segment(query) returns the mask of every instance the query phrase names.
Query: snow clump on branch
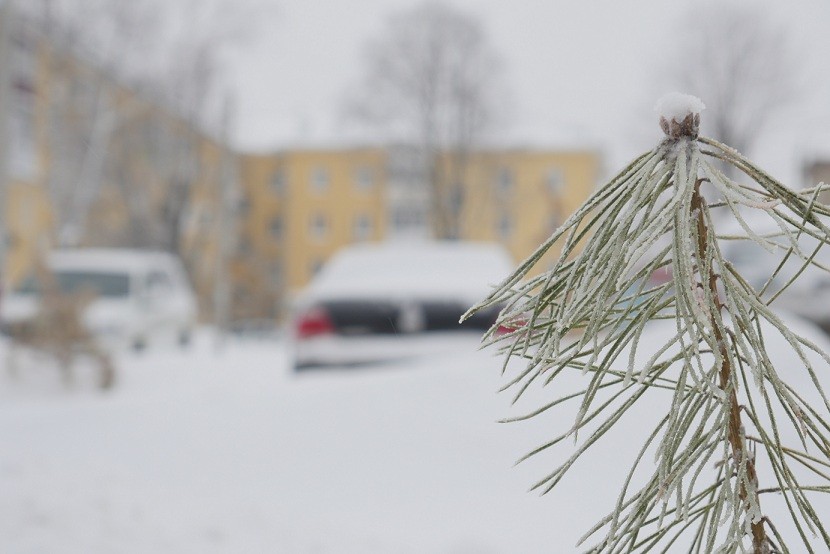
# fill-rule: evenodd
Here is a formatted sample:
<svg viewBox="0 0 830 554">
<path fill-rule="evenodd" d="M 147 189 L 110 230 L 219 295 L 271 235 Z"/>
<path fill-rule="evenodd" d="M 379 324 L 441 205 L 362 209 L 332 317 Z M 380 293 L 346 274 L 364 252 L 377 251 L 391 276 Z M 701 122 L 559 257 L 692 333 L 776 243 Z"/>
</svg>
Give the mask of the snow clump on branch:
<svg viewBox="0 0 830 554">
<path fill-rule="evenodd" d="M 669 120 L 673 120 L 679 123 L 689 114 L 698 114 L 705 109 L 704 103 L 698 98 L 692 95 L 685 94 L 678 92 L 673 92 L 665 95 L 658 100 L 655 106 L 655 110 L 660 116 Z"/>
<path fill-rule="evenodd" d="M 700 113 L 705 107 L 704 103 L 698 98 L 694 96 L 677 92 L 673 92 L 665 95 L 658 100 L 655 106 L 655 111 L 660 115 L 660 125 L 665 134 L 674 139 L 685 136 L 697 139 L 700 120 Z"/>
</svg>

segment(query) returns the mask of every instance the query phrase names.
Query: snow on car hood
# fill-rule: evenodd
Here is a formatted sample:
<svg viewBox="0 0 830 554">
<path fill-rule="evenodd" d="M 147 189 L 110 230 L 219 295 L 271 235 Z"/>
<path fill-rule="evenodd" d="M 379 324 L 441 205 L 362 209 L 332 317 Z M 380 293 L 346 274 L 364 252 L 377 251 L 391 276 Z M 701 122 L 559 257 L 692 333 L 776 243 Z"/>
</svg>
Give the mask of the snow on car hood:
<svg viewBox="0 0 830 554">
<path fill-rule="evenodd" d="M 14 293 L 5 296 L 0 303 L 0 321 L 7 324 L 20 322 L 30 319 L 35 316 L 38 310 L 38 300 L 32 295 L 12 294 Z"/>
<path fill-rule="evenodd" d="M 120 298 L 114 299 L 110 298 L 98 297 L 93 300 L 85 309 L 83 315 L 83 321 L 90 328 L 94 330 L 98 328 L 110 326 L 122 326 L 131 324 L 137 321 L 140 317 L 137 307 L 134 303 L 125 298 Z"/>
<path fill-rule="evenodd" d="M 82 312 L 82 322 L 91 329 L 115 325 L 123 326 L 132 323 L 139 317 L 137 307 L 125 299 L 99 298 L 94 299 Z M 40 309 L 40 300 L 36 295 L 10 294 L 5 297 L 0 305 L 0 320 L 4 323 L 13 323 L 27 320 L 35 317 Z"/>
<path fill-rule="evenodd" d="M 493 244 L 457 242 L 438 243 L 432 242 L 422 243 L 393 242 L 384 244 L 360 245 L 342 250 L 324 267 L 301 296 L 317 300 L 328 300 L 348 298 L 420 298 L 457 300 L 472 304 L 486 296 L 493 286 L 508 276 L 513 268 L 513 261 L 502 247 Z"/>
</svg>

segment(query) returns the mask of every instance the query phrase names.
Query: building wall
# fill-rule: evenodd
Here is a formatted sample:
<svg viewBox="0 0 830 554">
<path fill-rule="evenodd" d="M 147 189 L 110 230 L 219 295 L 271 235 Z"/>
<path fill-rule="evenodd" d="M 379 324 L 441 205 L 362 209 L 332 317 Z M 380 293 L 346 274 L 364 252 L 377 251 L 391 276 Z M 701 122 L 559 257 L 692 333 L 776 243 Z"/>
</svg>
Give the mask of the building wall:
<svg viewBox="0 0 830 554">
<path fill-rule="evenodd" d="M 274 317 L 278 306 L 282 286 L 283 246 L 281 238 L 285 231 L 284 197 L 285 193 L 284 184 L 273 182 L 279 165 L 279 159 L 269 156 L 248 156 L 240 168 L 239 195 L 234 203 L 239 235 L 233 256 L 233 273 L 234 307 L 232 320 L 266 317 Z"/>
<path fill-rule="evenodd" d="M 251 309 L 238 309 L 238 317 L 253 317 L 257 310 L 261 316 L 275 315 L 283 308 L 289 294 L 305 285 L 328 258 L 343 246 L 356 242 L 380 240 L 385 235 L 386 215 L 384 196 L 386 177 L 386 152 L 381 149 L 331 149 L 290 151 L 265 155 L 247 155 L 241 162 L 241 180 L 242 199 L 238 213 L 241 233 L 234 276 L 238 305 L 249 305 Z"/>
<path fill-rule="evenodd" d="M 319 267 L 343 246 L 364 240 L 375 241 L 431 236 L 428 217 L 417 218 L 416 224 L 396 225 L 396 215 L 411 203 L 417 212 L 425 210 L 427 183 L 414 158 L 398 147 L 387 148 L 298 150 L 242 156 L 240 181 L 243 197 L 238 214 L 241 232 L 234 278 L 238 304 L 252 307 L 238 310 L 239 318 L 278 315 L 291 295 L 307 284 Z M 517 261 L 529 256 L 584 200 L 595 187 L 600 168 L 598 154 L 591 151 L 497 150 L 475 153 L 466 164 L 460 239 L 502 242 Z M 360 231 L 356 221 L 361 217 L 371 224 Z"/>
<path fill-rule="evenodd" d="M 236 157 L 222 145 L 214 141 L 203 139 L 196 144 L 199 162 L 192 185 L 189 189 L 185 210 L 181 222 L 180 253 L 199 301 L 201 317 L 207 321 L 214 321 L 216 317 L 217 280 L 222 278 L 225 266 L 231 265 L 224 252 L 233 252 L 235 247 L 236 223 L 222 208 L 224 187 L 230 187 L 231 196 L 238 182 L 233 172 L 237 164 Z"/>
<path fill-rule="evenodd" d="M 49 206 L 49 200 L 42 187 L 30 183 L 12 182 L 5 192 L 6 200 L 4 220 L 7 224 L 8 242 L 4 280 L 11 287 L 21 282 L 30 272 L 41 255 L 48 250 L 50 245 L 51 213 Z"/>
<path fill-rule="evenodd" d="M 425 172 L 425 157 L 419 148 L 409 145 L 393 145 L 386 149 L 387 154 L 385 191 L 387 222 L 383 238 L 392 239 L 425 239 L 433 235 L 430 225 L 430 189 Z"/>
<path fill-rule="evenodd" d="M 473 156 L 468 166 L 462 217 L 462 237 L 474 240 L 496 241 L 504 245 L 516 261 L 525 259 L 580 205 L 596 186 L 600 168 L 598 154 L 590 151 L 577 151 L 508 150 L 480 152 Z M 557 252 L 554 248 L 548 256 L 554 256 Z M 544 269 L 544 263 L 537 268 Z"/>
<path fill-rule="evenodd" d="M 205 316 L 209 318 L 218 266 L 218 236 L 215 225 L 220 198 L 218 181 L 220 160 L 229 149 L 205 134 L 189 122 L 107 77 L 104 73 L 56 48 L 30 27 L 15 21 L 11 43 L 12 89 L 9 106 L 10 130 L 9 170 L 10 183 L 3 191 L 4 224 L 9 238 L 3 269 L 3 286 L 13 287 L 30 272 L 38 257 L 57 245 L 142 247 L 179 250 L 191 274 Z M 162 227 L 175 233 L 159 232 Z"/>
<path fill-rule="evenodd" d="M 807 162 L 804 167 L 804 178 L 806 187 L 811 187 L 821 183 L 830 183 L 830 160 L 822 159 L 818 159 Z M 824 191 L 819 194 L 818 201 L 826 205 L 830 205 L 830 191 Z"/>
<path fill-rule="evenodd" d="M 340 151 L 332 150 L 295 152 L 284 155 L 285 169 L 288 175 L 287 210 L 287 224 L 285 262 L 287 289 L 295 290 L 305 285 L 331 255 L 344 246 L 355 242 L 381 240 L 386 225 L 384 195 L 386 176 L 385 166 L 386 160 L 385 151 L 378 149 L 356 149 Z"/>
<path fill-rule="evenodd" d="M 43 116 L 48 101 L 42 86 L 46 76 L 43 67 L 44 50 L 38 40 L 24 27 L 17 25 L 16 19 L 10 26 L 13 31 L 9 46 L 10 78 L 10 93 L 7 108 L 9 140 L 2 153 L 7 156 L 8 184 L 2 192 L 4 230 L 7 236 L 2 282 L 4 286 L 14 286 L 28 274 L 35 261 L 50 245 L 52 221 L 49 198 L 44 186 L 44 164 L 49 158 L 45 147 L 44 120 Z"/>
<path fill-rule="evenodd" d="M 7 189 L 5 210 L 11 242 L 4 273 L 12 285 L 25 275 L 38 256 L 67 237 L 57 234 L 64 226 L 67 207 L 78 205 L 81 216 L 71 242 L 76 245 L 165 248 L 179 251 L 188 270 L 206 320 L 227 317 L 232 321 L 278 317 L 292 294 L 307 284 L 319 268 L 342 247 L 358 242 L 432 237 L 429 187 L 424 156 L 411 146 L 294 149 L 241 156 L 147 99 L 107 79 L 105 75 L 34 38 L 16 41 L 16 93 L 14 119 L 19 137 L 12 183 Z M 462 193 L 459 238 L 502 242 L 517 261 L 529 255 L 586 197 L 595 184 L 600 165 L 597 153 L 514 149 L 482 151 L 470 155 L 461 175 L 445 172 Z M 79 197 L 75 185 L 86 191 Z"/>
</svg>

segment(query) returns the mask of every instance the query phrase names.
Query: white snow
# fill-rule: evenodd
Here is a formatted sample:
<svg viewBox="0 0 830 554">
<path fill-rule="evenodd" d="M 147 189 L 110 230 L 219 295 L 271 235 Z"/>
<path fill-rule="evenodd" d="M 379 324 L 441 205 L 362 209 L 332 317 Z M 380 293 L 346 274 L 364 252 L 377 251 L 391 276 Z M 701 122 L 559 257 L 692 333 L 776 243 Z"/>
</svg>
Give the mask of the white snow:
<svg viewBox="0 0 830 554">
<path fill-rule="evenodd" d="M 692 95 L 676 92 L 672 92 L 665 95 L 658 100 L 654 108 L 657 113 L 668 121 L 682 122 L 688 114 L 698 114 L 705 109 L 704 103 L 698 98 Z"/>
<path fill-rule="evenodd" d="M 374 298 L 382 297 L 410 299 L 414 298 L 462 300 L 471 305 L 485 296 L 512 271 L 514 264 L 504 247 L 493 243 L 479 242 L 401 240 L 382 243 L 356 245 L 340 250 L 312 282 L 305 292 L 314 299 L 357 298 L 363 297 Z"/>
<path fill-rule="evenodd" d="M 498 395 L 500 359 L 476 350 L 477 339 L 460 336 L 454 354 L 360 371 L 322 371 L 295 376 L 288 373 L 281 342 L 233 340 L 218 354 L 207 337 L 200 336 L 189 353 L 167 350 L 120 358 L 121 379 L 115 392 L 102 395 L 82 387 L 72 392 L 63 391 L 49 369 L 35 363 L 16 383 L 0 373 L 0 552 L 99 553 L 417 553 L 482 554 L 574 551 L 575 540 L 613 504 L 640 437 L 654 424 L 656 405 L 646 402 L 623 419 L 547 497 L 525 491 L 574 449 L 571 442 L 513 468 L 513 460 L 571 424 L 574 413 L 558 410 L 524 423 L 496 424 L 494 420 L 528 411 L 561 390 L 529 390 L 531 400 L 511 409 L 509 394 Z M 810 382 L 779 337 L 767 341 L 780 368 L 798 384 Z M 763 507 L 784 533 L 790 531 L 772 505 L 776 495 L 766 495 Z M 671 328 L 655 327 L 643 337 L 643 344 L 655 344 Z M 829 513 L 830 505 L 817 496 L 818 513 Z M 817 332 L 804 328 L 812 339 L 827 344 Z M 585 379 L 575 374 L 569 383 L 578 386 Z"/>
</svg>

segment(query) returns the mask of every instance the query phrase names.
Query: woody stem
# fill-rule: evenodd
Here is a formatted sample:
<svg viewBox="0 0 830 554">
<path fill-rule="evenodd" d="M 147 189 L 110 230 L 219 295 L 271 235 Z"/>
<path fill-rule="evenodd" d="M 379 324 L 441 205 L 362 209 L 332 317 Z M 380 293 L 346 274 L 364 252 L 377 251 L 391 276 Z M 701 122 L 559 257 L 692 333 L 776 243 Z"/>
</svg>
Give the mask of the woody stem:
<svg viewBox="0 0 830 554">
<path fill-rule="evenodd" d="M 752 484 L 752 492 L 748 491 L 746 485 L 742 482 L 739 488 L 739 497 L 743 505 L 748 509 L 748 494 L 754 494 L 754 503 L 759 504 L 757 475 L 753 458 L 749 457 L 742 436 L 743 427 L 737 395 L 737 382 L 732 378 L 733 369 L 724 334 L 716 319 L 716 313 L 710 313 L 711 328 L 720 354 L 721 364 L 719 371 L 719 388 L 728 395 L 729 415 L 727 438 L 732 451 L 733 459 L 739 464 L 745 460 L 746 468 L 746 480 Z M 702 281 L 708 286 L 718 312 L 722 311 L 723 305 L 719 297 L 717 286 L 717 275 L 712 263 L 704 263 L 708 249 L 708 229 L 703 210 L 705 200 L 700 193 L 700 178 L 695 185 L 691 205 L 692 215 L 697 217 L 698 239 L 697 251 L 698 267 Z M 757 522 L 751 523 L 752 542 L 754 554 L 765 554 L 769 552 L 769 545 L 762 518 Z M 707 266 L 707 275 L 702 274 Z"/>
</svg>

